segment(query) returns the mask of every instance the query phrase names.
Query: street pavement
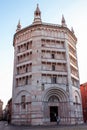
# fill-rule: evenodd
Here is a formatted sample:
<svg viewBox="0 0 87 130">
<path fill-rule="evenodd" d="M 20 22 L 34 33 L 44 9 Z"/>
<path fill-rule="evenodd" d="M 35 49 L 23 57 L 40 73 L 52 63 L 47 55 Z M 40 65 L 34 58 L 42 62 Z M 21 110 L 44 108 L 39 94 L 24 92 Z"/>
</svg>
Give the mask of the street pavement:
<svg viewBox="0 0 87 130">
<path fill-rule="evenodd" d="M 87 130 L 87 124 L 79 125 L 65 126 L 59 125 L 45 126 L 18 126 L 9 124 L 5 121 L 0 121 L 0 130 Z"/>
</svg>

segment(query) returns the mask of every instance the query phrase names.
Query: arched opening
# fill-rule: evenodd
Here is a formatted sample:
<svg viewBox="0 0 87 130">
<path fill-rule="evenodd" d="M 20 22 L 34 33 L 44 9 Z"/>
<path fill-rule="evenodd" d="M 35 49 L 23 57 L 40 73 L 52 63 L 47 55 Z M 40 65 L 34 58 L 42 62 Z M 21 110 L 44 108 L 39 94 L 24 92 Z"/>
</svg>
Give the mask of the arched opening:
<svg viewBox="0 0 87 130">
<path fill-rule="evenodd" d="M 58 106 L 50 106 L 50 122 L 56 122 L 58 115 Z"/>
<path fill-rule="evenodd" d="M 49 107 L 50 115 L 50 122 L 56 122 L 58 115 L 58 106 L 59 98 L 56 96 L 55 95 L 51 96 L 48 100 Z M 50 105 L 52 104 L 54 104 L 55 105 Z M 51 104 L 50 104 L 50 103 L 51 103 Z"/>
<path fill-rule="evenodd" d="M 14 117 L 15 117 L 15 121 L 16 120 L 18 124 L 27 124 L 27 123 L 31 124 L 31 93 L 27 92 L 29 91 L 23 90 L 19 92 L 18 92 L 15 98 L 14 99 L 14 109 L 12 109 L 12 115 L 13 113 L 12 118 L 13 122 L 14 121 Z"/>
<path fill-rule="evenodd" d="M 47 122 L 51 122 L 49 123 L 54 122 L 56 123 L 58 115 L 61 119 L 61 122 L 67 122 L 69 115 L 69 110 L 68 112 L 69 106 L 68 97 L 66 92 L 60 88 L 57 88 L 55 87 L 50 89 L 47 91 L 46 89 L 46 91 L 43 98 L 44 98 L 43 101 L 43 106 L 44 114 L 43 112 L 44 117 L 44 121 Z"/>
</svg>

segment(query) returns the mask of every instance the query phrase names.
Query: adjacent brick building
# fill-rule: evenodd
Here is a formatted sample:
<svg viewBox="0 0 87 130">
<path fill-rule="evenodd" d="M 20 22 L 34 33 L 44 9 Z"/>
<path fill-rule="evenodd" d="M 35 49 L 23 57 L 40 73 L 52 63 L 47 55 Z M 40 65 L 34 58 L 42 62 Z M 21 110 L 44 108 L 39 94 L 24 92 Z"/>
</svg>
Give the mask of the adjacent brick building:
<svg viewBox="0 0 87 130">
<path fill-rule="evenodd" d="M 0 99 L 0 120 L 2 120 L 3 116 L 3 103 Z"/>
<path fill-rule="evenodd" d="M 82 104 L 83 112 L 83 116 L 84 122 L 87 122 L 87 82 L 82 84 L 81 83 L 80 87 L 82 99 Z"/>
<path fill-rule="evenodd" d="M 14 64 L 13 85 L 12 108 L 12 123 L 15 124 L 22 124 L 39 125 L 56 123 L 56 116 L 60 116 L 61 120 L 61 124 L 70 124 L 81 123 L 82 121 L 82 110 L 80 90 L 79 77 L 78 67 L 77 52 L 76 46 L 77 42 L 77 39 L 72 28 L 71 31 L 67 26 L 65 21 L 64 16 L 62 16 L 61 25 L 55 24 L 46 23 L 42 22 L 41 17 L 41 12 L 37 4 L 37 7 L 34 13 L 34 20 L 32 24 L 24 28 L 21 28 L 21 26 L 20 21 L 19 21 L 16 32 L 14 35 L 13 45 L 14 47 Z"/>
</svg>

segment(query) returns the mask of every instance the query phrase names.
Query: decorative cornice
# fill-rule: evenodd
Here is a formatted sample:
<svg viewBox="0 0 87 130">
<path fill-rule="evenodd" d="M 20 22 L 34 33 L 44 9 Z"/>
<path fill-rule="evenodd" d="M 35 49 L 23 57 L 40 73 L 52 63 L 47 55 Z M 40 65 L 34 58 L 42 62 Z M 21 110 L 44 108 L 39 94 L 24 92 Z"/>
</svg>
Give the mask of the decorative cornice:
<svg viewBox="0 0 87 130">
<path fill-rule="evenodd" d="M 44 23 L 36 24 L 32 24 L 24 28 L 23 28 L 14 34 L 14 38 L 15 40 L 15 37 L 21 33 L 25 33 L 24 32 L 29 30 L 32 31 L 34 30 L 32 29 L 36 29 L 39 28 L 43 29 L 43 28 L 47 30 L 48 28 L 51 29 L 55 30 L 56 31 L 59 29 L 65 31 L 67 33 L 69 33 L 77 42 L 77 39 L 74 33 L 67 27 L 57 24 L 46 23 L 42 22 Z M 13 46 L 14 44 L 14 40 L 13 41 Z"/>
</svg>

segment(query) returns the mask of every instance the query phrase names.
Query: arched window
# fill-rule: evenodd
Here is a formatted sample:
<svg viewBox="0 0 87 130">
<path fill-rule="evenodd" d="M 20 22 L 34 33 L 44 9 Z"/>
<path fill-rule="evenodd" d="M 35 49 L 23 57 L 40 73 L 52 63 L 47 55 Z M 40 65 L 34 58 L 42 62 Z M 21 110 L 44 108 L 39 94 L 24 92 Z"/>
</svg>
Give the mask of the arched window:
<svg viewBox="0 0 87 130">
<path fill-rule="evenodd" d="M 26 100 L 26 96 L 24 95 L 22 95 L 21 98 L 22 109 L 25 109 L 26 107 L 26 102 L 25 104 Z"/>
</svg>

